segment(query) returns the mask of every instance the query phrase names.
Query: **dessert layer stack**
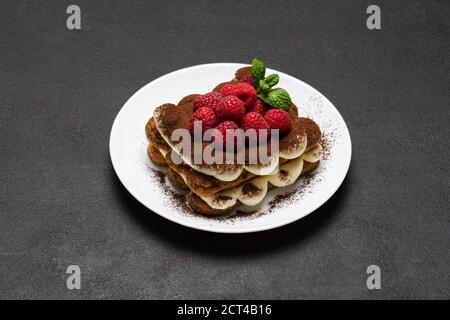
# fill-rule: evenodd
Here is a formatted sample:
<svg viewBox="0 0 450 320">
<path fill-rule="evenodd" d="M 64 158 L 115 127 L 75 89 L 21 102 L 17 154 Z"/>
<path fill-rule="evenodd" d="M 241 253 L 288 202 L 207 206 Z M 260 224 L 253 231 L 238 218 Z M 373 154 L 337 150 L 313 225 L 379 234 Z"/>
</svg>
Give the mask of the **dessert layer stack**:
<svg viewBox="0 0 450 320">
<path fill-rule="evenodd" d="M 263 164 L 258 162 L 250 165 L 248 155 L 251 150 L 246 150 L 245 163 L 229 163 L 217 164 L 195 163 L 193 154 L 186 154 L 179 148 L 178 141 L 171 141 L 173 131 L 180 128 L 189 130 L 191 117 L 195 112 L 194 101 L 201 95 L 193 94 L 185 97 L 176 105 L 172 104 L 164 104 L 156 109 L 152 118 L 148 121 L 145 130 L 149 142 L 148 149 L 148 155 L 155 164 L 166 167 L 169 181 L 177 188 L 188 190 L 188 200 L 190 205 L 196 212 L 206 215 L 214 215 L 228 212 L 240 205 L 250 207 L 257 206 L 264 198 L 270 188 L 279 188 L 291 185 L 301 176 L 315 169 L 318 165 L 323 155 L 321 143 L 321 131 L 317 124 L 311 119 L 299 117 L 297 108 L 293 103 L 287 112 L 291 120 L 291 130 L 279 138 L 279 151 L 269 153 L 269 161 Z M 232 81 L 220 84 L 212 91 L 219 92 L 225 85 L 237 83 L 250 74 L 251 68 L 242 68 L 237 71 Z M 201 145 L 201 149 L 206 147 L 207 143 Z M 173 159 L 181 159 L 181 163 Z M 194 150 L 194 141 L 191 148 Z"/>
</svg>

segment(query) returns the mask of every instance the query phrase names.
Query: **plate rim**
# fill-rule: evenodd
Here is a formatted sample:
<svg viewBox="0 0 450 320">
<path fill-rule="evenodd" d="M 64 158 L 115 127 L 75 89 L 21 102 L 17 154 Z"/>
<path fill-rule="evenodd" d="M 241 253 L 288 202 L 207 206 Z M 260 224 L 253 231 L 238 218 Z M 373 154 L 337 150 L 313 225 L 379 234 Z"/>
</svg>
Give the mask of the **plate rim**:
<svg viewBox="0 0 450 320">
<path fill-rule="evenodd" d="M 350 132 L 344 119 L 339 111 L 333 103 L 324 95 L 316 89 L 307 83 L 301 80 L 283 72 L 274 69 L 268 68 L 268 70 L 279 73 L 284 77 L 295 81 L 299 81 L 313 91 L 318 94 L 334 107 L 342 121 L 345 137 L 348 141 L 349 150 L 346 159 L 347 164 L 340 180 L 336 185 L 336 187 L 328 196 L 317 202 L 298 216 L 293 216 L 287 219 L 281 220 L 265 226 L 250 226 L 246 228 L 237 230 L 232 228 L 232 224 L 229 228 L 217 229 L 212 226 L 203 226 L 187 220 L 179 218 L 173 215 L 159 212 L 151 208 L 137 196 L 131 192 L 129 188 L 124 182 L 117 169 L 117 165 L 113 157 L 113 134 L 118 124 L 118 120 L 124 111 L 125 107 L 131 100 L 148 86 L 155 82 L 167 77 L 193 69 L 218 66 L 235 67 L 240 67 L 249 66 L 249 64 L 226 62 L 220 63 L 212 63 L 200 64 L 179 69 L 160 76 L 147 83 L 138 90 L 132 94 L 122 106 L 114 118 L 109 137 L 109 148 L 110 160 L 116 175 L 121 183 L 130 195 L 134 198 L 150 211 L 170 221 L 189 228 L 208 232 L 228 234 L 255 233 L 275 229 L 290 224 L 303 218 L 309 215 L 325 204 L 337 191 L 341 186 L 347 175 L 350 167 L 352 156 L 352 144 Z"/>
</svg>

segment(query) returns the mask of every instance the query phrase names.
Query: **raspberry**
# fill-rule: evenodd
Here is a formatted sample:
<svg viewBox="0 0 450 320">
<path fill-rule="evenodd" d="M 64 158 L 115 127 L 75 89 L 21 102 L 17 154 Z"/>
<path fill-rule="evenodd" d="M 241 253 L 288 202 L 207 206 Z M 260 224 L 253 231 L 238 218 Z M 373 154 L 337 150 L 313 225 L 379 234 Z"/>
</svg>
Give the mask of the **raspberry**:
<svg viewBox="0 0 450 320">
<path fill-rule="evenodd" d="M 197 122 L 201 122 L 202 132 L 203 133 L 207 130 L 216 126 L 217 122 L 217 118 L 215 113 L 212 109 L 205 107 L 201 107 L 193 114 L 190 120 L 190 131 L 193 135 L 194 131 L 194 123 Z"/>
<path fill-rule="evenodd" d="M 247 83 L 253 86 L 253 80 L 251 75 L 246 75 L 240 79 L 239 82 L 242 82 Z"/>
<path fill-rule="evenodd" d="M 210 92 L 208 93 L 200 96 L 195 99 L 193 105 L 195 110 L 196 110 L 202 107 L 207 107 L 216 110 L 218 104 L 222 98 L 220 94 L 216 92 Z"/>
<path fill-rule="evenodd" d="M 260 130 L 265 129 L 267 130 L 267 137 L 269 137 L 270 133 L 270 127 L 264 118 L 260 113 L 254 112 L 248 112 L 243 118 L 241 122 L 241 126 L 244 131 L 246 131 L 250 129 L 252 129 L 256 130 L 258 141 L 260 137 Z"/>
<path fill-rule="evenodd" d="M 217 107 L 217 115 L 220 120 L 231 120 L 237 122 L 241 120 L 245 113 L 245 109 L 242 101 L 238 98 L 234 96 L 225 96 L 219 103 Z"/>
<path fill-rule="evenodd" d="M 278 129 L 280 134 L 284 134 L 290 131 L 291 127 L 291 119 L 289 115 L 286 111 L 279 109 L 270 109 L 272 110 L 267 111 L 264 117 L 266 121 L 269 125 L 271 129 Z"/>
<path fill-rule="evenodd" d="M 237 96 L 244 104 L 244 108 L 248 108 L 252 106 L 256 98 L 256 91 L 254 87 L 250 84 L 246 82 L 240 82 L 235 84 L 229 84 L 222 87 L 221 92 L 221 96 Z"/>
<path fill-rule="evenodd" d="M 212 140 L 218 143 L 221 143 L 222 146 L 226 146 L 227 137 L 227 130 L 235 132 L 234 131 L 239 128 L 237 124 L 235 122 L 231 121 L 223 121 L 216 127 L 217 131 L 214 132 L 212 136 Z M 237 137 L 235 136 L 234 142 L 234 146 L 236 146 L 237 142 Z"/>
<path fill-rule="evenodd" d="M 263 115 L 265 113 L 266 109 L 266 105 L 262 100 L 258 99 L 254 102 L 254 104 L 248 110 L 248 112 L 255 112 L 259 113 Z"/>
</svg>

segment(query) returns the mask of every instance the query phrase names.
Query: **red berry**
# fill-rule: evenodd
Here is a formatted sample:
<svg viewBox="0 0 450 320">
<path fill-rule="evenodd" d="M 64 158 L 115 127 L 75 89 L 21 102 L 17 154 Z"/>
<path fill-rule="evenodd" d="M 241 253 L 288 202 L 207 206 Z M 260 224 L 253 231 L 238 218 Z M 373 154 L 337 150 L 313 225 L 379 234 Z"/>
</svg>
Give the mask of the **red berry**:
<svg viewBox="0 0 450 320">
<path fill-rule="evenodd" d="M 223 86 L 220 91 L 221 95 L 224 96 L 233 95 L 235 84 L 227 84 Z"/>
<path fill-rule="evenodd" d="M 240 79 L 239 82 L 244 82 L 249 84 L 253 86 L 253 80 L 251 75 L 246 75 Z"/>
<path fill-rule="evenodd" d="M 217 115 L 220 120 L 231 120 L 237 122 L 241 120 L 245 113 L 245 109 L 242 101 L 238 98 L 234 96 L 225 96 L 219 103 L 217 107 Z"/>
<path fill-rule="evenodd" d="M 262 100 L 258 99 L 254 102 L 254 104 L 248 110 L 248 112 L 255 112 L 259 113 L 263 115 L 265 113 L 266 109 L 266 105 Z"/>
<path fill-rule="evenodd" d="M 237 124 L 235 122 L 231 121 L 223 121 L 216 127 L 217 131 L 214 132 L 212 136 L 212 140 L 218 143 L 221 143 L 222 146 L 226 146 L 227 136 L 227 130 L 233 132 L 239 128 Z M 236 146 L 237 142 L 237 137 L 235 136 L 234 142 L 234 146 Z"/>
<path fill-rule="evenodd" d="M 278 129 L 280 134 L 281 135 L 286 133 L 290 131 L 291 127 L 291 118 L 288 112 L 285 111 L 280 109 L 272 109 L 268 111 L 267 111 L 264 117 L 266 121 L 269 125 L 271 129 Z"/>
<path fill-rule="evenodd" d="M 202 130 L 202 133 L 211 128 L 214 128 L 217 124 L 217 118 L 215 112 L 211 109 L 207 107 L 201 107 L 193 114 L 190 120 L 190 131 L 193 135 L 194 131 L 194 123 L 199 122 L 200 122 Z"/>
<path fill-rule="evenodd" d="M 256 98 L 256 91 L 254 87 L 250 84 L 246 82 L 240 82 L 235 84 L 229 84 L 222 87 L 221 92 L 221 96 L 236 96 L 244 103 L 244 107 L 247 108 L 252 106 Z"/>
<path fill-rule="evenodd" d="M 207 107 L 216 110 L 218 104 L 222 98 L 220 94 L 216 92 L 210 92 L 208 93 L 200 96 L 195 99 L 193 105 L 195 110 L 196 110 L 202 107 Z"/>
<path fill-rule="evenodd" d="M 270 133 L 270 127 L 264 118 L 260 113 L 254 112 L 250 112 L 246 114 L 245 115 L 241 122 L 241 126 L 244 131 L 246 131 L 250 129 L 252 129 L 256 130 L 258 141 L 261 133 L 261 131 L 259 131 L 264 129 L 267 130 L 267 137 L 269 137 Z"/>
</svg>

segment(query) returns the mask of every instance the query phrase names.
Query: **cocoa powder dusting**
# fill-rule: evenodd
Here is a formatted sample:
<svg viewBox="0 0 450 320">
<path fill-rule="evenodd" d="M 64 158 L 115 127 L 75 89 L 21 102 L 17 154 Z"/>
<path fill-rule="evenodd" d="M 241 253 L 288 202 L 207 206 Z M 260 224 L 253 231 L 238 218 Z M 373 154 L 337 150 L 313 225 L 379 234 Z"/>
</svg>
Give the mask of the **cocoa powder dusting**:
<svg viewBox="0 0 450 320">
<path fill-rule="evenodd" d="M 279 176 L 282 181 L 286 181 L 287 180 L 289 176 L 289 172 L 285 170 L 281 169 L 280 168 L 279 175 Z"/>
<path fill-rule="evenodd" d="M 328 159 L 331 153 L 331 148 L 333 144 L 334 140 L 333 140 L 334 138 L 329 134 L 324 134 L 322 137 L 321 144 L 323 151 L 323 159 L 326 160 Z"/>
<path fill-rule="evenodd" d="M 289 205 L 297 201 L 303 197 L 307 193 L 311 186 L 319 182 L 320 181 L 315 171 L 311 173 L 304 176 L 299 179 L 303 179 L 302 180 L 300 185 L 296 186 L 294 190 L 286 193 L 275 196 L 273 200 L 268 203 L 268 213 L 273 213 L 274 209 Z"/>
<path fill-rule="evenodd" d="M 235 210 L 237 211 L 211 216 L 209 216 L 208 219 L 213 219 L 219 222 L 227 222 L 225 223 L 241 220 L 247 220 L 255 218 L 261 215 L 263 215 L 257 210 L 248 211 L 240 210 Z"/>
<path fill-rule="evenodd" d="M 153 171 L 154 175 L 158 178 L 158 182 L 160 185 L 164 185 L 165 187 L 165 173 L 160 171 L 154 170 Z"/>
<path fill-rule="evenodd" d="M 242 189 L 242 192 L 246 195 L 250 197 L 255 196 L 257 196 L 261 194 L 262 190 L 250 183 L 245 183 Z"/>
<path fill-rule="evenodd" d="M 223 195 L 219 195 L 218 197 L 213 200 L 213 202 L 218 203 L 223 203 L 227 201 L 232 199 L 232 197 Z"/>
<path fill-rule="evenodd" d="M 152 174 L 157 178 L 158 184 L 164 192 L 164 194 L 168 195 L 170 201 L 173 206 L 181 212 L 185 214 L 190 214 L 194 213 L 194 212 L 187 202 L 185 194 L 173 191 L 166 183 L 165 180 L 166 173 L 155 169 L 151 169 Z"/>
</svg>

